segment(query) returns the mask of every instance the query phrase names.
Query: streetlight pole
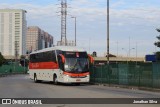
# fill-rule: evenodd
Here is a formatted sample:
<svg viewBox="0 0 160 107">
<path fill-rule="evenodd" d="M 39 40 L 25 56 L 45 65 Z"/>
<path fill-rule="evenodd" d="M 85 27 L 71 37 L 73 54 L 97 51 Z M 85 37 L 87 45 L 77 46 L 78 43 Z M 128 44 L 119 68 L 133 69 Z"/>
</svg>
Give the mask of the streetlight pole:
<svg viewBox="0 0 160 107">
<path fill-rule="evenodd" d="M 136 43 L 136 66 L 137 64 L 137 41 Z"/>
<path fill-rule="evenodd" d="M 128 55 L 130 59 L 130 49 L 131 51 L 130 46 L 130 35 L 129 38 L 129 52 Z"/>
<path fill-rule="evenodd" d="M 91 38 L 89 38 L 89 54 L 91 54 L 90 51 L 90 46 Z"/>
<path fill-rule="evenodd" d="M 117 40 L 116 44 L 117 42 L 117 58 L 118 56 L 118 44 L 119 44 Z"/>
<path fill-rule="evenodd" d="M 75 47 L 76 45 L 76 41 L 77 43 L 76 38 L 76 25 L 77 21 L 76 17 L 70 17 L 75 19 Z"/>
<path fill-rule="evenodd" d="M 136 48 L 131 48 L 129 51 L 129 55 L 132 49 L 133 50 Z M 130 56 L 129 57 L 130 59 Z"/>
<path fill-rule="evenodd" d="M 109 0 L 107 0 L 107 62 L 109 66 Z"/>
<path fill-rule="evenodd" d="M 124 48 L 121 49 L 125 51 L 126 51 L 126 57 L 128 60 L 128 51 Z"/>
</svg>

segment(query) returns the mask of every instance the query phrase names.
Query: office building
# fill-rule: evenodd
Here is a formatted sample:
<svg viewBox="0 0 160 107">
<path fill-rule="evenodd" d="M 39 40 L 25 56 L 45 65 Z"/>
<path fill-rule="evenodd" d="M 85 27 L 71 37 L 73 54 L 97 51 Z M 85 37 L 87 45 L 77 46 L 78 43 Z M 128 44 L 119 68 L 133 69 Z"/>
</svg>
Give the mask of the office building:
<svg viewBox="0 0 160 107">
<path fill-rule="evenodd" d="M 17 9 L 0 9 L 0 51 L 5 57 L 10 59 L 11 58 L 16 58 L 20 56 L 25 54 L 26 50 L 25 51 L 26 43 L 25 41 L 26 37 L 26 24 L 27 26 L 26 17 L 26 12 L 25 10 Z"/>
<path fill-rule="evenodd" d="M 27 30 L 27 32 L 26 45 L 27 51 L 25 52 L 29 53 L 33 51 L 39 50 L 45 48 L 52 47 L 53 45 L 53 36 L 52 36 L 38 27 L 36 26 L 29 26 Z"/>
</svg>

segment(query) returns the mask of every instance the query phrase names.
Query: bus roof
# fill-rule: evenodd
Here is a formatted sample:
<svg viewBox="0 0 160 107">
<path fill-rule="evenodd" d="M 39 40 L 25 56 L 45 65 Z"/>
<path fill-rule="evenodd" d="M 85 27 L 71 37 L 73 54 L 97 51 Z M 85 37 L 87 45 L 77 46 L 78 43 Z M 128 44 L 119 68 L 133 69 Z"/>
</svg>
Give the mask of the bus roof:
<svg viewBox="0 0 160 107">
<path fill-rule="evenodd" d="M 86 51 L 82 48 L 81 48 L 74 46 L 55 46 L 53 47 L 45 48 L 41 50 L 35 51 L 29 54 L 32 54 L 44 52 L 54 50 L 68 51 L 74 52 L 78 52 L 76 51 L 80 52 L 84 52 Z"/>
</svg>

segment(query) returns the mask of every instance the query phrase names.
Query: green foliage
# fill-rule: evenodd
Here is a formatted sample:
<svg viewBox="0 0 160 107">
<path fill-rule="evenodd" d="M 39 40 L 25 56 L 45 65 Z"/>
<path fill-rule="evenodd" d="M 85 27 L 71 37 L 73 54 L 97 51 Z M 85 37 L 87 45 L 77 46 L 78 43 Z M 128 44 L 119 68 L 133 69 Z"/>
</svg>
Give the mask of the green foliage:
<svg viewBox="0 0 160 107">
<path fill-rule="evenodd" d="M 156 37 L 158 40 L 158 41 L 154 43 L 154 45 L 160 48 L 160 35 Z M 156 55 L 157 62 L 158 61 L 160 61 L 160 51 L 155 53 Z M 160 28 L 155 30 L 158 30 L 156 31 L 160 33 Z"/>
<path fill-rule="evenodd" d="M 1 53 L 0 51 L 0 67 L 5 61 L 5 59 Z"/>
<path fill-rule="evenodd" d="M 25 59 L 26 58 L 25 55 L 21 55 L 21 59 Z"/>
<path fill-rule="evenodd" d="M 160 29 L 155 29 L 159 32 L 160 32 Z"/>
<path fill-rule="evenodd" d="M 158 41 L 154 43 L 154 45 L 160 48 L 160 35 L 158 36 L 157 37 Z M 159 32 L 160 32 L 160 29 L 155 29 Z"/>
<path fill-rule="evenodd" d="M 27 67 L 28 66 L 29 60 L 25 58 L 27 57 L 25 55 L 21 55 L 20 64 L 23 66 Z"/>
<path fill-rule="evenodd" d="M 156 57 L 157 61 L 160 61 L 160 51 L 158 52 L 156 52 Z"/>
</svg>

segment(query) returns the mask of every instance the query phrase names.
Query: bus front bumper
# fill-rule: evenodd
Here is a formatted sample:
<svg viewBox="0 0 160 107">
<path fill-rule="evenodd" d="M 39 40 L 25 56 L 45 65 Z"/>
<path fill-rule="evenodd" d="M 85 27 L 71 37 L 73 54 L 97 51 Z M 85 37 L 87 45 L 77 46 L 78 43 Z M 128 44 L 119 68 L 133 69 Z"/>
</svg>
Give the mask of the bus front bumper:
<svg viewBox="0 0 160 107">
<path fill-rule="evenodd" d="M 64 83 L 88 83 L 90 79 L 90 76 L 88 75 L 84 77 L 72 77 L 68 75 L 64 75 Z"/>
</svg>

